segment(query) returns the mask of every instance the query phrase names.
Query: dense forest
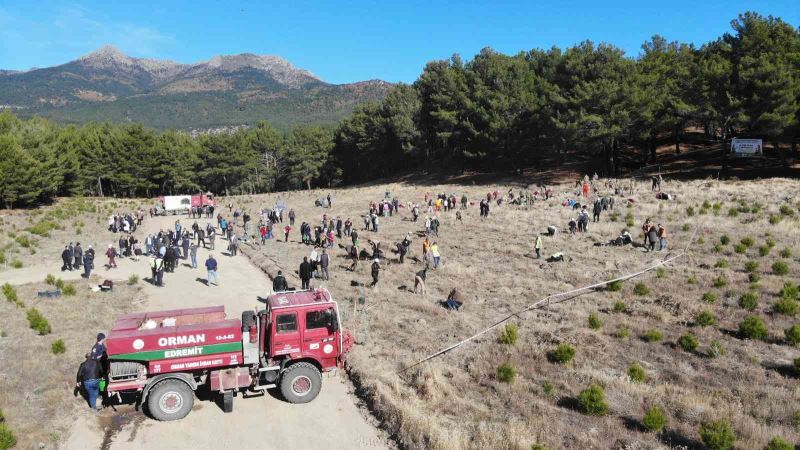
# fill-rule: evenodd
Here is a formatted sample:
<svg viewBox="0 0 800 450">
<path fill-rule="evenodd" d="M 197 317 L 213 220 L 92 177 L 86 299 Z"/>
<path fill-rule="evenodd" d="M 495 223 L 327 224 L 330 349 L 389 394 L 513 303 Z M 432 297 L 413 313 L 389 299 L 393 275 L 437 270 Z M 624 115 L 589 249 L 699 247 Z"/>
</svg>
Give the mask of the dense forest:
<svg viewBox="0 0 800 450">
<path fill-rule="evenodd" d="M 413 85 L 398 84 L 381 103 L 364 103 L 335 127 L 299 126 L 284 134 L 265 122 L 235 133 L 192 137 L 177 131 L 157 132 L 139 125 L 88 124 L 62 127 L 40 118 L 20 120 L 8 112 L 0 114 L 0 198 L 6 207 L 26 206 L 47 201 L 55 196 L 84 195 L 145 196 L 206 190 L 224 194 L 316 187 L 363 181 L 406 172 L 424 165 L 451 168 L 507 169 L 535 165 L 545 156 L 586 153 L 602 157 L 607 174 L 617 173 L 622 149 L 637 149 L 642 166 L 655 159 L 656 143 L 666 137 L 678 145 L 687 126 L 699 127 L 722 146 L 733 136 L 755 136 L 794 149 L 800 136 L 800 31 L 779 19 L 746 12 L 732 22 L 732 31 L 701 47 L 668 41 L 658 35 L 643 44 L 641 54 L 631 59 L 613 45 L 585 42 L 567 49 L 533 50 L 509 56 L 486 48 L 466 63 L 457 54 L 448 60 L 429 62 Z"/>
</svg>

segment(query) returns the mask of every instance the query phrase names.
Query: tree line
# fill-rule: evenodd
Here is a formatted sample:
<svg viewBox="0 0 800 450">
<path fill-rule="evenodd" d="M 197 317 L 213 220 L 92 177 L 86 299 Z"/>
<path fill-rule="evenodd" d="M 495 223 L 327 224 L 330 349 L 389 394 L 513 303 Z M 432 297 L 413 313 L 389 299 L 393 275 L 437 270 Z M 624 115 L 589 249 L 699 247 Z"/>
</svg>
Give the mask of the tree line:
<svg viewBox="0 0 800 450">
<path fill-rule="evenodd" d="M 486 48 L 466 63 L 458 56 L 428 63 L 414 84 L 397 84 L 384 100 L 361 105 L 335 127 L 299 126 L 283 134 L 266 122 L 229 134 L 206 135 L 195 138 L 178 131 L 159 132 L 136 124 L 115 125 L 104 123 L 62 127 L 40 118 L 21 121 L 9 112 L 0 113 L 0 198 L 6 207 L 34 205 L 57 196 L 84 195 L 148 196 L 209 190 L 219 194 L 252 193 L 325 186 L 366 181 L 424 167 L 457 170 L 471 168 L 499 170 L 535 165 L 545 159 L 577 154 L 601 156 L 607 174 L 616 174 L 628 153 L 635 149 L 640 166 L 654 161 L 656 146 L 667 139 L 679 150 L 683 132 L 690 126 L 701 127 L 709 139 L 718 141 L 723 148 L 732 136 L 756 136 L 795 147 L 800 133 L 800 31 L 780 19 L 747 12 L 732 21 L 732 31 L 699 47 L 655 37 L 643 44 L 639 57 L 629 58 L 614 45 L 585 42 L 564 50 L 555 48 L 505 55 Z"/>
</svg>

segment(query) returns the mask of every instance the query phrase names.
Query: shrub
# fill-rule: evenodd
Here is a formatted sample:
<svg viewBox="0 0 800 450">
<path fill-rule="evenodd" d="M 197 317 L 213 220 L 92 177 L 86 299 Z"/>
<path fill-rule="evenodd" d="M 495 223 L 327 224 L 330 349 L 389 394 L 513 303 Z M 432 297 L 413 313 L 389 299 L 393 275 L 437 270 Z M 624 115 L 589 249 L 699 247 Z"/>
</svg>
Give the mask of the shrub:
<svg viewBox="0 0 800 450">
<path fill-rule="evenodd" d="M 4 450 L 12 448 L 16 446 L 17 442 L 16 437 L 13 432 L 6 423 L 0 421 L 0 449 Z"/>
<path fill-rule="evenodd" d="M 783 298 L 777 301 L 773 305 L 773 309 L 776 313 L 789 316 L 794 316 L 797 312 L 798 307 L 798 303 L 796 300 L 788 299 Z"/>
<path fill-rule="evenodd" d="M 76 293 L 76 289 L 74 284 L 65 284 L 62 289 L 62 291 L 63 295 L 68 296 L 74 296 Z"/>
<path fill-rule="evenodd" d="M 690 225 L 688 223 L 686 223 L 681 226 L 682 231 L 687 232 L 691 229 Z"/>
<path fill-rule="evenodd" d="M 768 331 L 762 319 L 756 316 L 749 316 L 739 323 L 739 333 L 743 338 L 752 339 L 757 339 L 762 340 L 768 338 Z"/>
<path fill-rule="evenodd" d="M 775 247 L 777 245 L 777 241 L 773 238 L 774 237 L 768 236 L 765 241 L 765 245 L 770 248 L 770 249 Z"/>
<path fill-rule="evenodd" d="M 716 244 L 712 247 L 712 251 L 715 253 L 721 253 L 722 251 L 722 247 L 720 244 Z"/>
<path fill-rule="evenodd" d="M 615 334 L 616 337 L 622 339 L 628 338 L 630 335 L 630 331 L 626 326 L 625 328 L 624 326 L 619 328 Z"/>
<path fill-rule="evenodd" d="M 734 246 L 734 252 L 738 254 L 742 254 L 746 253 L 747 247 L 743 244 L 739 243 Z"/>
<path fill-rule="evenodd" d="M 729 262 L 725 259 L 718 259 L 714 267 L 717 268 L 729 268 L 730 266 Z"/>
<path fill-rule="evenodd" d="M 772 272 L 776 275 L 784 275 L 788 274 L 789 270 L 788 264 L 784 261 L 776 261 L 776 262 L 772 264 Z"/>
<path fill-rule="evenodd" d="M 36 331 L 41 335 L 45 335 L 51 333 L 51 328 L 49 323 L 45 317 L 35 308 L 30 308 L 27 312 L 26 316 L 29 323 L 30 328 Z"/>
<path fill-rule="evenodd" d="M 605 400 L 605 396 L 603 388 L 595 383 L 579 393 L 578 402 L 582 412 L 589 415 L 602 416 L 608 413 L 608 406 Z"/>
<path fill-rule="evenodd" d="M 737 217 L 739 212 L 739 209 L 737 208 L 730 208 L 728 211 L 728 216 L 733 217 Z"/>
<path fill-rule="evenodd" d="M 505 363 L 500 365 L 497 369 L 497 377 L 499 381 L 506 383 L 510 383 L 516 378 L 517 374 L 517 369 L 512 365 L 508 363 Z"/>
<path fill-rule="evenodd" d="M 677 343 L 684 351 L 691 352 L 695 351 L 699 345 L 699 341 L 697 337 L 692 333 L 690 332 L 683 335 L 678 339 Z"/>
<path fill-rule="evenodd" d="M 789 205 L 784 204 L 780 206 L 779 211 L 783 216 L 790 217 L 794 215 L 794 212 Z"/>
<path fill-rule="evenodd" d="M 59 278 L 59 279 L 56 280 L 54 284 L 57 289 L 63 290 L 65 284 L 64 280 L 63 280 Z"/>
<path fill-rule="evenodd" d="M 760 275 L 757 273 L 752 273 L 748 274 L 748 279 L 750 283 L 758 283 L 760 279 Z"/>
<path fill-rule="evenodd" d="M 643 336 L 643 339 L 648 342 L 657 342 L 662 340 L 663 336 L 663 335 L 660 331 L 655 329 L 650 329 L 652 330 L 648 330 Z"/>
<path fill-rule="evenodd" d="M 702 441 L 709 450 L 728 450 L 732 448 L 736 438 L 732 428 L 731 424 L 728 420 L 723 419 L 715 421 L 707 422 L 700 425 L 699 433 Z"/>
<path fill-rule="evenodd" d="M 17 269 L 24 267 L 22 261 L 16 259 L 11 262 L 11 267 Z"/>
<path fill-rule="evenodd" d="M 776 225 L 781 222 L 783 217 L 779 215 L 771 214 L 773 215 L 770 215 L 768 220 L 770 224 L 775 225 Z"/>
<path fill-rule="evenodd" d="M 702 299 L 704 302 L 712 304 L 717 302 L 718 298 L 717 294 L 709 291 L 703 294 Z"/>
<path fill-rule="evenodd" d="M 771 439 L 765 448 L 765 450 L 794 450 L 795 446 L 788 443 L 787 441 L 780 437 L 775 437 Z"/>
<path fill-rule="evenodd" d="M 608 284 L 607 284 L 606 288 L 608 291 L 615 292 L 620 291 L 622 288 L 622 282 L 620 281 L 615 281 Z"/>
<path fill-rule="evenodd" d="M 722 235 L 720 238 L 720 242 L 722 245 L 726 245 L 730 243 L 730 237 L 727 235 Z"/>
<path fill-rule="evenodd" d="M 727 285 L 727 280 L 724 276 L 720 276 L 716 278 L 715 278 L 713 282 L 713 286 L 717 288 L 721 288 Z"/>
<path fill-rule="evenodd" d="M 65 343 L 64 343 L 63 339 L 58 339 L 51 344 L 51 351 L 52 353 L 57 355 L 65 353 L 66 349 Z"/>
<path fill-rule="evenodd" d="M 790 282 L 785 282 L 780 292 L 779 291 L 779 295 L 782 299 L 795 300 L 800 299 L 800 288 L 796 285 Z"/>
<path fill-rule="evenodd" d="M 694 207 L 690 206 L 686 208 L 686 212 L 687 216 L 691 217 L 695 215 L 695 212 Z"/>
<path fill-rule="evenodd" d="M 662 267 L 660 267 L 656 269 L 656 277 L 659 278 L 664 278 L 666 275 L 666 270 Z"/>
<path fill-rule="evenodd" d="M 596 313 L 591 313 L 588 317 L 588 324 L 591 329 L 596 329 L 594 330 L 601 328 L 603 324 L 602 320 L 598 317 Z"/>
<path fill-rule="evenodd" d="M 789 258 L 791 257 L 793 253 L 791 249 L 792 248 L 786 247 L 779 252 L 781 253 L 779 253 L 782 258 Z"/>
<path fill-rule="evenodd" d="M 758 305 L 758 299 L 755 293 L 748 292 L 742 295 L 739 299 L 739 306 L 749 311 L 752 311 L 756 309 Z"/>
<path fill-rule="evenodd" d="M 45 279 L 45 283 L 52 286 L 53 285 L 54 285 L 56 281 L 55 277 L 51 274 L 48 274 Z"/>
<path fill-rule="evenodd" d="M 695 275 L 692 275 L 687 279 L 687 283 L 690 284 L 697 284 L 697 280 Z"/>
<path fill-rule="evenodd" d="M 759 254 L 761 257 L 765 257 L 766 256 L 770 253 L 771 247 L 764 245 L 765 246 L 760 246 L 758 250 L 759 250 Z"/>
<path fill-rule="evenodd" d="M 708 357 L 713 358 L 720 356 L 723 356 L 726 352 L 726 350 L 720 341 L 716 340 L 713 340 L 710 345 L 706 353 Z"/>
<path fill-rule="evenodd" d="M 549 397 L 553 396 L 555 392 L 555 386 L 549 380 L 545 380 L 542 384 L 542 390 L 545 395 Z"/>
<path fill-rule="evenodd" d="M 19 300 L 15 288 L 8 283 L 5 283 L 2 287 L 2 291 L 6 299 L 10 302 L 15 303 Z"/>
<path fill-rule="evenodd" d="M 613 311 L 616 313 L 622 313 L 627 311 L 627 306 L 625 302 L 620 300 L 615 302 L 613 307 Z"/>
<path fill-rule="evenodd" d="M 795 324 L 785 330 L 784 333 L 786 339 L 788 343 L 794 346 L 800 345 L 800 325 Z"/>
<path fill-rule="evenodd" d="M 644 296 L 648 294 L 649 294 L 650 290 L 649 289 L 645 284 L 641 282 L 637 282 L 634 287 L 633 291 L 636 295 L 640 296 Z"/>
<path fill-rule="evenodd" d="M 638 363 L 634 363 L 629 366 L 628 371 L 628 375 L 632 381 L 637 383 L 644 382 L 647 377 L 645 369 Z"/>
<path fill-rule="evenodd" d="M 748 248 L 752 247 L 755 243 L 755 242 L 752 237 L 747 236 L 743 238 L 740 241 L 741 244 Z"/>
<path fill-rule="evenodd" d="M 744 267 L 747 272 L 751 273 L 755 272 L 758 268 L 760 264 L 756 261 L 752 261 L 752 260 L 746 262 Z"/>
<path fill-rule="evenodd" d="M 715 325 L 716 321 L 716 317 L 711 311 L 705 310 L 697 315 L 694 320 L 696 325 L 703 327 L 707 326 L 711 326 Z"/>
<path fill-rule="evenodd" d="M 549 357 L 552 362 L 556 362 L 562 364 L 564 364 L 570 361 L 574 358 L 576 352 L 575 348 L 568 344 L 562 343 L 549 353 Z"/>
<path fill-rule="evenodd" d="M 643 425 L 648 431 L 658 433 L 666 426 L 667 420 L 661 408 L 655 406 L 648 409 L 645 414 L 642 421 Z"/>
<path fill-rule="evenodd" d="M 131 274 L 128 279 L 127 281 L 128 285 L 133 285 L 137 284 L 139 280 L 139 276 L 135 274 Z"/>
<path fill-rule="evenodd" d="M 512 323 L 507 323 L 499 337 L 500 342 L 507 345 L 513 345 L 517 342 L 518 338 L 518 326 Z"/>
</svg>

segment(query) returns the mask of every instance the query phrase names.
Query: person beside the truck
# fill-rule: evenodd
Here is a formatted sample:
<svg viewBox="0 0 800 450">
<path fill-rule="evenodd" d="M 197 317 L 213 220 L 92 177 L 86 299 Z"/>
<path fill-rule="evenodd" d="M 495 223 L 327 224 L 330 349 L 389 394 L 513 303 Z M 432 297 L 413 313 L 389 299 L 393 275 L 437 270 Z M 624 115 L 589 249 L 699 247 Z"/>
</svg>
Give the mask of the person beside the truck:
<svg viewBox="0 0 800 450">
<path fill-rule="evenodd" d="M 273 292 L 281 292 L 288 291 L 288 285 L 287 281 L 279 269 L 277 276 L 273 280 Z"/>
<path fill-rule="evenodd" d="M 214 254 L 209 254 L 209 255 L 205 263 L 206 268 L 208 273 L 207 278 L 207 285 L 212 285 L 210 284 L 218 285 L 218 275 L 217 271 L 218 269 L 218 265 L 216 260 L 213 255 Z"/>
<path fill-rule="evenodd" d="M 79 367 L 76 378 L 76 387 L 83 387 L 87 394 L 87 400 L 90 408 L 96 411 L 101 411 L 95 404 L 100 394 L 99 385 L 101 380 L 104 376 L 102 365 L 100 361 L 92 358 L 90 352 L 85 355 L 85 361 Z"/>
<path fill-rule="evenodd" d="M 309 262 L 308 257 L 304 257 L 303 261 L 300 265 L 299 270 L 299 275 L 301 279 L 301 289 L 305 290 L 309 289 L 310 282 L 312 271 L 311 265 Z"/>
</svg>

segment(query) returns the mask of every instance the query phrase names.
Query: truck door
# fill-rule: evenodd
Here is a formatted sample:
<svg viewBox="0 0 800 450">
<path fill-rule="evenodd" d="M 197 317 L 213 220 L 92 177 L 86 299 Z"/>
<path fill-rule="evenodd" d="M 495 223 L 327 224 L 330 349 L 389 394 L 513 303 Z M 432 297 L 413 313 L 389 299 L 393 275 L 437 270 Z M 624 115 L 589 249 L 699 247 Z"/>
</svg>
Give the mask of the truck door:
<svg viewBox="0 0 800 450">
<path fill-rule="evenodd" d="M 339 344 L 336 334 L 338 327 L 337 318 L 333 308 L 322 308 L 324 309 L 307 310 L 302 312 L 305 316 L 305 324 L 303 339 L 303 352 L 308 355 L 322 362 L 323 367 L 327 368 L 336 365 L 336 359 L 339 353 Z"/>
<path fill-rule="evenodd" d="M 276 356 L 302 352 L 298 319 L 298 312 L 279 312 L 273 313 L 275 334 L 272 343 L 272 355 Z"/>
</svg>

